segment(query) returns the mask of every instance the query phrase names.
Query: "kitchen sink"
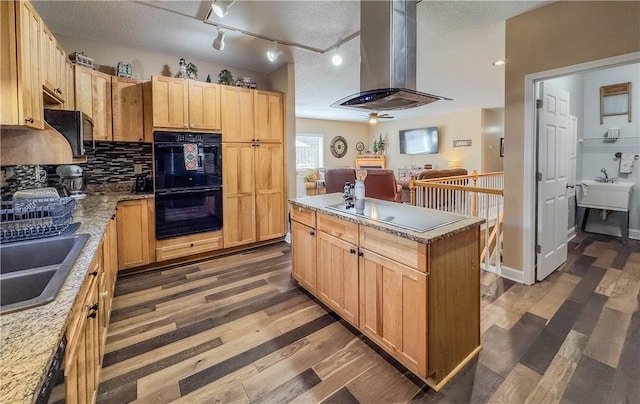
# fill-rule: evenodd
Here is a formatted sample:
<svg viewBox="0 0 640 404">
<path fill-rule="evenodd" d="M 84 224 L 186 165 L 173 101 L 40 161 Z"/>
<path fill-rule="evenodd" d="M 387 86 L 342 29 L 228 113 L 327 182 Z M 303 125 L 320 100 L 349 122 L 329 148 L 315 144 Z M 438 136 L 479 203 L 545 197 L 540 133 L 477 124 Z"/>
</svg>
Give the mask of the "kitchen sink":
<svg viewBox="0 0 640 404">
<path fill-rule="evenodd" d="M 53 301 L 87 241 L 89 237 L 88 233 L 69 236 L 62 236 L 0 245 L 0 312 L 3 314 L 44 304 Z"/>
</svg>

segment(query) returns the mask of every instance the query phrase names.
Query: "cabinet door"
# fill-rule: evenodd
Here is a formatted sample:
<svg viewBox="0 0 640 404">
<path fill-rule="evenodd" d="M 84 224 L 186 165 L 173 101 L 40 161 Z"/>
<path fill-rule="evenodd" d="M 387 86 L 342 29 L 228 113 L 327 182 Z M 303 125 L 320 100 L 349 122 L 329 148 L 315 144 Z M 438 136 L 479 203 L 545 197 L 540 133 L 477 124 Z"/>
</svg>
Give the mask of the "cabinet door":
<svg viewBox="0 0 640 404">
<path fill-rule="evenodd" d="M 221 112 L 220 101 L 220 85 L 216 84 L 194 81 L 189 79 L 189 125 L 192 129 L 221 131 L 221 120 L 220 116 Z"/>
<path fill-rule="evenodd" d="M 188 128 L 188 80 L 178 79 L 161 76 L 152 76 L 153 122 L 153 127 L 166 128 Z"/>
<path fill-rule="evenodd" d="M 111 97 L 111 76 L 106 74 L 76 65 L 75 70 L 75 82 L 76 108 L 91 117 L 94 125 L 93 136 L 95 140 L 112 141 Z"/>
<path fill-rule="evenodd" d="M 286 212 L 284 178 L 284 144 L 261 144 L 255 145 L 255 175 L 256 209 L 257 213 L 256 220 L 258 241 L 266 240 L 281 237 L 285 234 L 285 219 Z M 224 155 L 223 161 L 228 157 Z"/>
<path fill-rule="evenodd" d="M 259 90 L 254 92 L 255 98 L 255 137 L 263 142 L 283 142 L 284 136 L 284 126 L 283 121 L 284 117 L 283 110 L 283 94 Z"/>
<path fill-rule="evenodd" d="M 43 24 L 41 28 L 40 41 L 40 62 L 41 76 L 43 85 L 51 94 L 55 94 L 54 90 L 57 86 L 56 55 L 55 57 L 56 42 L 55 38 L 48 28 Z"/>
<path fill-rule="evenodd" d="M 120 270 L 148 264 L 150 262 L 149 243 L 149 229 L 147 200 L 136 200 L 118 202 L 116 215 L 117 227 L 118 261 Z"/>
<path fill-rule="evenodd" d="M 339 315 L 357 327 L 359 323 L 358 290 L 358 265 L 357 246 L 346 242 L 320 231 L 317 234 L 317 296 L 336 311 Z"/>
<path fill-rule="evenodd" d="M 227 86 L 221 86 L 222 132 L 222 140 L 233 142 L 247 142 L 256 139 L 254 128 L 254 102 L 252 90 L 244 88 Z"/>
<path fill-rule="evenodd" d="M 144 141 L 144 122 L 143 99 L 143 86 L 142 81 L 134 79 L 118 77 L 111 77 L 111 81 L 113 136 L 113 141 Z"/>
<path fill-rule="evenodd" d="M 67 61 L 66 54 L 59 42 L 55 41 L 54 55 L 55 57 L 55 75 L 56 75 L 54 92 L 59 99 L 64 103 L 67 99 L 69 95 L 67 92 Z"/>
<path fill-rule="evenodd" d="M 427 301 L 427 274 L 416 270 L 361 248 L 362 256 L 359 263 L 360 279 L 360 328 L 365 334 L 399 359 L 408 368 L 422 377 L 427 377 Z"/>
<path fill-rule="evenodd" d="M 75 110 L 75 90 L 74 69 L 73 64 L 69 61 L 65 59 L 65 68 L 64 66 L 66 77 L 65 83 L 66 85 L 66 91 L 65 101 L 62 107 L 67 110 Z"/>
<path fill-rule="evenodd" d="M 16 26 L 17 70 L 18 90 L 20 94 L 18 98 L 18 120 L 17 124 L 40 129 L 44 128 L 42 86 L 42 81 L 40 71 L 40 40 L 42 21 L 32 5 L 27 1 L 16 2 Z M 7 108 L 6 103 L 2 108 Z"/>
<path fill-rule="evenodd" d="M 254 155 L 255 145 L 247 143 L 223 143 L 222 147 L 223 165 L 223 242 L 225 248 L 256 242 L 256 203 L 254 183 Z"/>
<path fill-rule="evenodd" d="M 304 288 L 313 293 L 316 293 L 316 231 L 312 228 L 295 221 L 291 221 L 291 249 L 292 277 L 300 283 Z"/>
</svg>

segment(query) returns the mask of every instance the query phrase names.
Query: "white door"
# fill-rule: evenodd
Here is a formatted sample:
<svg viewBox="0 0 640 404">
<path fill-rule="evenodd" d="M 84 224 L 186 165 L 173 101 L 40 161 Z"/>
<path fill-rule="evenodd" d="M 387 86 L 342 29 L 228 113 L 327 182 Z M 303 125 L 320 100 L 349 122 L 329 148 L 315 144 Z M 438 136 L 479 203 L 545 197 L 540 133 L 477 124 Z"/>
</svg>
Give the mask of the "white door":
<svg viewBox="0 0 640 404">
<path fill-rule="evenodd" d="M 570 121 L 569 116 L 569 93 L 553 86 L 548 83 L 540 83 L 542 106 L 538 111 L 538 168 L 537 211 L 537 249 L 536 276 L 538 280 L 543 280 L 567 260 L 567 235 L 568 215 L 567 188 L 568 158 L 569 154 L 568 143 Z"/>
</svg>

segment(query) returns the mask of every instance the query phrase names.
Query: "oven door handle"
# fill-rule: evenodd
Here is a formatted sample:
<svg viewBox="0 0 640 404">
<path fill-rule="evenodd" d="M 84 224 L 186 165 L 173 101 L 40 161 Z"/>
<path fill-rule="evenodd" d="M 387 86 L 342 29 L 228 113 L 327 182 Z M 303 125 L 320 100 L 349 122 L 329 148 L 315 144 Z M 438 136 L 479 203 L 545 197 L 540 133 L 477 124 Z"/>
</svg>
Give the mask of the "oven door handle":
<svg viewBox="0 0 640 404">
<path fill-rule="evenodd" d="M 222 187 L 207 187 L 209 188 L 188 189 L 172 190 L 156 191 L 156 195 L 160 196 L 171 195 L 183 194 L 194 193 L 199 193 L 222 190 Z"/>
</svg>

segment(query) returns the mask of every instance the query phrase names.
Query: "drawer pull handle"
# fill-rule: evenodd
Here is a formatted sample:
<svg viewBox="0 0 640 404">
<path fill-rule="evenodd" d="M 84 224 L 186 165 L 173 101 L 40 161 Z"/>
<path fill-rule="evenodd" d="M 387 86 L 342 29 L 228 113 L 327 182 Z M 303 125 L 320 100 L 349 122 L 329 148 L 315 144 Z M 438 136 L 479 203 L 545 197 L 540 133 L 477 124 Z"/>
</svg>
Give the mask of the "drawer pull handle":
<svg viewBox="0 0 640 404">
<path fill-rule="evenodd" d="M 94 276 L 94 277 L 98 275 L 98 271 L 96 270 L 92 272 L 91 271 L 90 275 Z"/>
<path fill-rule="evenodd" d="M 87 318 L 96 318 L 97 314 L 97 311 L 94 311 L 90 313 L 87 316 Z"/>
<path fill-rule="evenodd" d="M 355 254 L 356 252 L 357 251 L 353 248 L 351 248 L 350 251 L 351 254 Z"/>
<path fill-rule="evenodd" d="M 312 237 L 313 235 L 314 237 L 315 233 L 314 231 L 310 231 L 309 233 Z"/>
<path fill-rule="evenodd" d="M 89 308 L 89 310 L 92 310 L 97 311 L 99 306 L 98 307 L 98 303 L 95 303 L 94 305 Z"/>
<path fill-rule="evenodd" d="M 364 255 L 364 253 L 362 252 L 358 252 L 358 256 L 361 257 L 365 256 Z"/>
<path fill-rule="evenodd" d="M 29 123 L 34 123 L 34 118 L 33 119 L 32 117 L 24 120 Z"/>
<path fill-rule="evenodd" d="M 190 247 L 194 247 L 194 244 L 192 243 L 191 242 Z"/>
</svg>

